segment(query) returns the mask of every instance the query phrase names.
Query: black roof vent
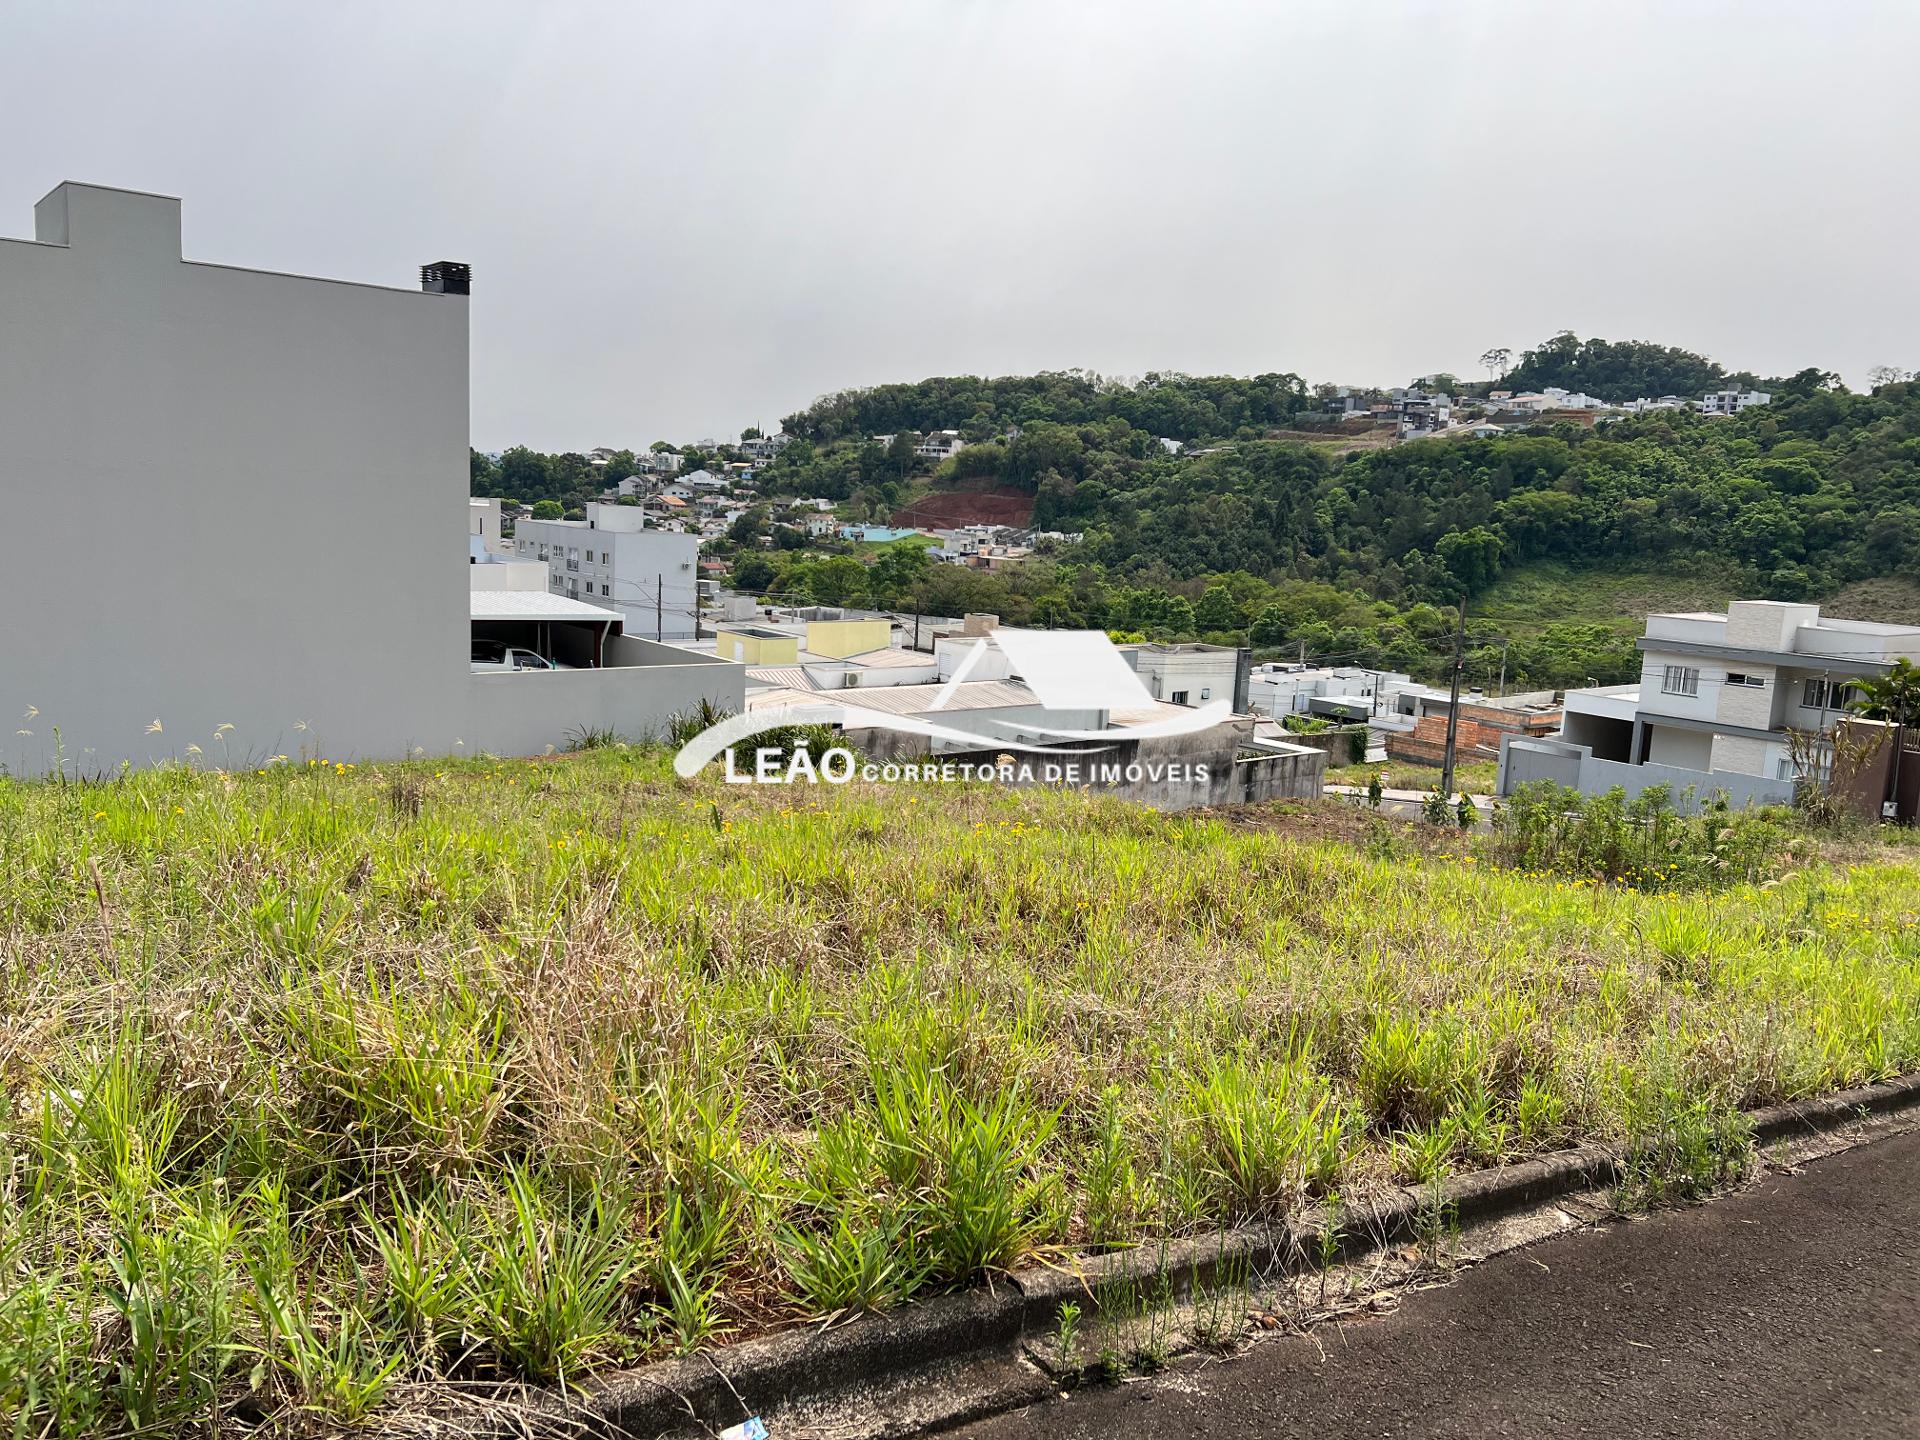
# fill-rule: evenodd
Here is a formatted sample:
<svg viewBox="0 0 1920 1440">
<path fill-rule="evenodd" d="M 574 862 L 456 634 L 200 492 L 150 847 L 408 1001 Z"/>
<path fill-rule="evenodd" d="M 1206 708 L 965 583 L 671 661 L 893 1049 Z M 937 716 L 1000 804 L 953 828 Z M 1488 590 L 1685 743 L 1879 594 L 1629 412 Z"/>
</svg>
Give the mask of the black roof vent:
<svg viewBox="0 0 1920 1440">
<path fill-rule="evenodd" d="M 471 267 L 463 263 L 448 261 L 440 261 L 421 266 L 421 285 L 424 292 L 431 293 L 470 295 Z"/>
</svg>

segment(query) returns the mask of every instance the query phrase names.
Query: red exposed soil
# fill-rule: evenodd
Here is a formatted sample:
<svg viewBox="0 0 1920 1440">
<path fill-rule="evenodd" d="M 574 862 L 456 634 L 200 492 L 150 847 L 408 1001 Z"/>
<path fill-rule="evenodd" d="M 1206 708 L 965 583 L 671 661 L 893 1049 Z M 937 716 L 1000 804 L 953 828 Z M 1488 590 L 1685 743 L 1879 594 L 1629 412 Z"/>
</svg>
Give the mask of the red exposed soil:
<svg viewBox="0 0 1920 1440">
<path fill-rule="evenodd" d="M 955 528 L 975 524 L 1003 525 L 1024 528 L 1030 523 L 1035 498 L 1031 492 L 1003 486 L 989 489 L 937 491 L 896 512 L 890 520 L 893 525 L 902 527 Z"/>
</svg>

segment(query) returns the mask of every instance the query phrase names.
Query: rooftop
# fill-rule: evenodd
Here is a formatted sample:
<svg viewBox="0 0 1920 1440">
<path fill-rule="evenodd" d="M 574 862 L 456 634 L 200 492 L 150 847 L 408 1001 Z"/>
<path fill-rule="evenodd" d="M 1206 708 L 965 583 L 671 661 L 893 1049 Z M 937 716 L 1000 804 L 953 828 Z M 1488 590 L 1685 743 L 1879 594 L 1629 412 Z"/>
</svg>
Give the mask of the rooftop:
<svg viewBox="0 0 1920 1440">
<path fill-rule="evenodd" d="M 965 682 L 951 688 L 946 701 L 937 712 L 931 707 L 945 686 L 911 685 L 851 689 L 827 692 L 771 689 L 748 693 L 745 703 L 749 709 L 791 704 L 816 704 L 833 700 L 850 707 L 900 715 L 938 714 L 942 711 L 960 711 L 1031 706 L 1040 703 L 1032 690 L 1017 681 L 998 680 Z"/>
<path fill-rule="evenodd" d="M 624 623 L 624 617 L 618 612 L 545 591 L 482 590 L 470 592 L 470 620 L 477 621 L 560 620 Z"/>
</svg>

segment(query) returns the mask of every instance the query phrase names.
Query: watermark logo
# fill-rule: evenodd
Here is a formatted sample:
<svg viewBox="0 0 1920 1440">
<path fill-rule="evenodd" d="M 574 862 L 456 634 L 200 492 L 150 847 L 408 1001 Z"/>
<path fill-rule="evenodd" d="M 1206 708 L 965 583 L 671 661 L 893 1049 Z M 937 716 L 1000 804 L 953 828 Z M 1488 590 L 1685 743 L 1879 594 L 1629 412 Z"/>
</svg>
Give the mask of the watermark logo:
<svg viewBox="0 0 1920 1440">
<path fill-rule="evenodd" d="M 1193 708 L 1160 706 L 1104 632 L 998 629 L 975 639 L 942 684 L 877 688 L 861 698 L 779 701 L 750 707 L 705 729 L 684 744 L 674 759 L 675 773 L 690 778 L 723 757 L 726 779 L 738 783 L 843 783 L 854 778 L 885 780 L 995 779 L 1015 783 L 1110 784 L 1207 779 L 1205 764 L 1120 762 L 1111 753 L 1120 742 L 1171 738 L 1208 730 L 1229 717 L 1232 705 L 1223 698 Z M 814 755 L 804 747 L 762 747 L 740 756 L 754 737 L 808 725 L 910 736 L 925 743 L 924 759 L 863 763 L 845 746 Z M 990 760 L 942 760 L 939 749 L 993 753 Z M 982 691 L 976 681 L 1005 687 Z"/>
</svg>

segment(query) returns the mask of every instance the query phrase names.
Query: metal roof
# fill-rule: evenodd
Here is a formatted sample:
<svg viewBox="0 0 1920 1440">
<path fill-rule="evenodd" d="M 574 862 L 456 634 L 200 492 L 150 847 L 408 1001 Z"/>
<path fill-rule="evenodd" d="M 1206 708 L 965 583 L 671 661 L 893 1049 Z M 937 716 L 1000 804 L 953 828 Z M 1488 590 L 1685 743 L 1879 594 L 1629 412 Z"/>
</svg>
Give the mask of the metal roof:
<svg viewBox="0 0 1920 1440">
<path fill-rule="evenodd" d="M 749 684 L 777 687 L 797 691 L 815 689 L 806 667 L 801 665 L 785 666 L 758 666 L 748 667 L 746 673 Z"/>
<path fill-rule="evenodd" d="M 865 668 L 922 668 L 936 664 L 936 657 L 926 653 L 909 651 L 888 647 L 865 652 L 844 658 L 844 663 Z"/>
<path fill-rule="evenodd" d="M 545 591 L 470 591 L 470 620 L 475 621 L 538 621 L 613 622 L 617 625 L 623 624 L 625 618 L 618 612 Z"/>
</svg>

